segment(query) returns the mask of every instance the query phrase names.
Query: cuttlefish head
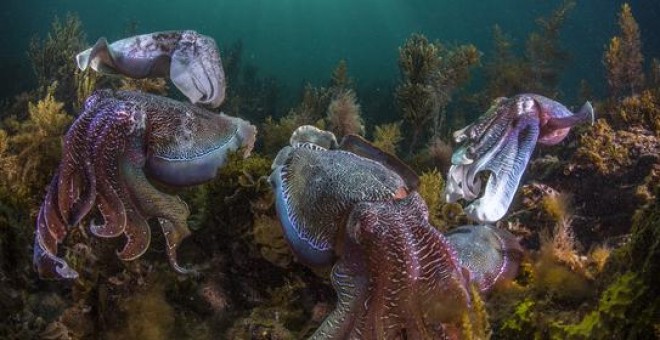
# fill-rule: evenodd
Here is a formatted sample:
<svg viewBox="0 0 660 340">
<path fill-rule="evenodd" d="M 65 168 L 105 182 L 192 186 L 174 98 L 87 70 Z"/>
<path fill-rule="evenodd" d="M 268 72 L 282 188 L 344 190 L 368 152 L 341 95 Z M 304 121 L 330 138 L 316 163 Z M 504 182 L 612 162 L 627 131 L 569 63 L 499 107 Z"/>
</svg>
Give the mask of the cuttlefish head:
<svg viewBox="0 0 660 340">
<path fill-rule="evenodd" d="M 284 147 L 275 158 L 269 179 L 275 195 L 276 210 L 283 228 L 284 236 L 299 260 L 308 266 L 319 267 L 330 265 L 342 251 L 338 240 L 343 239 L 342 233 L 349 215 L 355 205 L 361 202 L 379 202 L 399 199 L 406 196 L 413 191 L 417 181 L 416 174 L 397 162 L 393 156 L 386 155 L 363 139 L 351 138 L 338 148 L 335 137 L 331 133 L 308 126 L 302 126 L 293 133 L 290 146 Z"/>
<path fill-rule="evenodd" d="M 488 111 L 475 122 L 454 133 L 454 141 L 461 144 L 452 155 L 452 165 L 449 171 L 445 195 L 448 202 L 454 202 L 461 199 L 473 202 L 465 209 L 469 217 L 481 222 L 494 222 L 502 218 L 508 209 L 532 153 L 537 143 L 549 145 L 558 143 L 565 138 L 571 127 L 584 122 L 593 122 L 593 109 L 590 103 L 586 103 L 577 113 L 573 113 L 560 103 L 536 94 L 522 94 L 511 98 L 500 98 L 495 101 Z M 483 171 L 491 172 L 481 198 Z"/>
</svg>

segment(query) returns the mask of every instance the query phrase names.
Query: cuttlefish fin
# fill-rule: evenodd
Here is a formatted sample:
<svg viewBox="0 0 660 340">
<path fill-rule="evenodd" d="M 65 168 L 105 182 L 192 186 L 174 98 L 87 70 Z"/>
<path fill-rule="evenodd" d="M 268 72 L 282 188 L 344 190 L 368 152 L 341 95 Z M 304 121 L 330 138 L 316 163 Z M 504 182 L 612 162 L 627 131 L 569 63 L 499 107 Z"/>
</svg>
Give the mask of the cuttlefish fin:
<svg viewBox="0 0 660 340">
<path fill-rule="evenodd" d="M 286 164 L 289 160 L 288 159 L 280 159 L 282 165 L 276 166 L 269 178 L 271 184 L 275 195 L 275 207 L 280 220 L 285 238 L 290 245 L 293 252 L 301 262 L 313 267 L 321 267 L 332 264 L 334 257 L 334 246 L 319 237 L 319 233 L 316 232 L 316 228 L 307 225 L 304 213 L 300 208 L 300 200 L 313 200 L 313 198 L 296 196 L 295 193 L 301 190 L 295 186 L 302 184 L 299 182 L 290 180 L 292 176 L 287 175 L 289 170 Z M 294 148 L 289 147 L 285 154 L 278 155 L 278 158 L 289 157 Z M 310 143 L 306 143 L 302 146 L 314 145 Z M 306 185 L 303 181 L 302 185 Z"/>
<path fill-rule="evenodd" d="M 366 158 L 376 161 L 384 165 L 388 168 L 396 172 L 404 181 L 409 191 L 416 191 L 419 185 L 419 178 L 415 172 L 406 164 L 395 156 L 382 150 L 360 136 L 351 134 L 346 136 L 341 140 L 340 149 L 348 151 L 360 156 Z"/>
</svg>

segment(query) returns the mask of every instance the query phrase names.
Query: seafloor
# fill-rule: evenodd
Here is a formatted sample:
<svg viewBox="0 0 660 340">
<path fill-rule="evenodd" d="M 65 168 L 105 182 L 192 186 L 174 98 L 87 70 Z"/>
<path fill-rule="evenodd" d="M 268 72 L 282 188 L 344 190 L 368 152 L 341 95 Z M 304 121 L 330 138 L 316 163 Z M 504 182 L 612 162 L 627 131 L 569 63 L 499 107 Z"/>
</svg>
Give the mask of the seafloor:
<svg viewBox="0 0 660 340">
<path fill-rule="evenodd" d="M 327 271 L 313 271 L 297 262 L 282 235 L 267 180 L 272 160 L 296 127 L 309 123 L 341 135 L 358 133 L 410 164 L 421 177 L 420 192 L 428 204 L 432 224 L 444 232 L 467 222 L 461 205 L 445 203 L 442 192 L 452 150 L 450 134 L 480 115 L 493 99 L 527 91 L 561 100 L 560 78 L 567 55 L 558 36 L 571 2 L 566 3 L 539 23 L 538 29 L 528 37 L 524 53 L 517 53 L 507 35 L 497 28 L 494 33 L 496 50 L 486 58 L 472 45 L 447 46 L 413 34 L 400 48 L 401 81 L 383 103 L 371 103 L 362 107 L 385 107 L 394 102 L 396 119 L 384 121 L 364 116 L 346 62 L 340 62 L 325 86 L 306 85 L 299 103 L 280 117 L 270 117 L 278 94 L 277 83 L 241 66 L 241 44 L 222 50 L 229 88 L 223 111 L 249 120 L 259 128 L 257 147 L 247 160 L 233 155 L 214 181 L 184 190 L 162 189 L 180 196 L 193 212 L 188 222 L 192 232 L 178 253 L 182 263 L 204 265 L 205 269 L 197 276 L 178 275 L 168 266 L 163 236 L 154 231 L 150 250 L 136 261 L 124 262 L 115 257 L 124 240 L 95 238 L 86 230 L 87 220 L 72 230 L 62 245 L 64 257 L 81 275 L 72 282 L 39 280 L 32 266 L 32 251 L 35 219 L 46 188 L 59 162 L 62 138 L 87 96 L 98 88 L 133 89 L 163 95 L 178 96 L 165 79 L 135 80 L 77 71 L 72 56 L 87 47 L 82 26 L 76 15 L 54 20 L 50 36 L 33 41 L 28 52 L 39 85 L 2 104 L 0 129 L 0 339 L 219 339 L 293 339 L 309 337 L 334 307 L 336 299 Z M 593 102 L 597 122 L 573 130 L 560 145 L 536 149 L 509 213 L 497 225 L 515 234 L 527 252 L 517 278 L 484 297 L 489 322 L 464 336 L 510 339 L 643 339 L 660 337 L 660 153 L 660 60 L 641 54 L 639 29 L 627 4 L 619 16 L 619 31 L 604 49 L 602 72 L 606 75 L 607 96 L 594 97 L 586 81 L 578 95 L 566 97 Z M 479 72 L 485 83 L 478 89 L 466 89 L 470 76 Z"/>
</svg>

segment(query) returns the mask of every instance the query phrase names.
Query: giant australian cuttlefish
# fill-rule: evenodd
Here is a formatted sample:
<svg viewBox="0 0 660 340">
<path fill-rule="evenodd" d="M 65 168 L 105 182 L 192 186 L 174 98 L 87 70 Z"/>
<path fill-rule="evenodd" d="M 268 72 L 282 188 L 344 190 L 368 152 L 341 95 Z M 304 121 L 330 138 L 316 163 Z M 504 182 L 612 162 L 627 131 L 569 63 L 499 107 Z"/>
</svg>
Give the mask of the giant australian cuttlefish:
<svg viewBox="0 0 660 340">
<path fill-rule="evenodd" d="M 434 338 L 456 333 L 455 325 L 471 306 L 470 286 L 474 285 L 479 291 L 486 292 L 499 282 L 512 278 L 516 273 L 522 251 L 514 237 L 507 232 L 485 225 L 458 228 L 446 236 L 429 224 L 427 206 L 417 191 L 418 179 L 415 173 L 393 156 L 382 151 L 357 136 L 348 135 L 338 145 L 328 133 L 305 125 L 294 132 L 290 145 L 281 150 L 274 162 L 270 180 L 276 195 L 276 209 L 283 226 L 285 236 L 300 261 L 312 267 L 332 266 L 332 283 L 338 294 L 338 305 L 311 338 L 326 339 L 366 338 L 373 339 L 408 338 L 413 339 Z"/>
<path fill-rule="evenodd" d="M 461 319 L 472 309 L 471 287 L 482 293 L 490 292 L 498 283 L 514 278 L 523 252 L 515 238 L 508 232 L 486 224 L 458 227 L 443 235 L 429 223 L 427 206 L 417 191 L 418 179 L 414 172 L 395 157 L 382 151 L 358 136 L 348 135 L 339 144 L 332 133 L 304 125 L 294 132 L 289 145 L 280 151 L 274 162 L 270 181 L 276 196 L 276 208 L 286 238 L 300 261 L 312 267 L 332 266 L 332 283 L 338 295 L 338 305 L 313 335 L 312 339 L 426 339 L 462 337 Z M 576 115 L 560 104 L 539 95 L 525 94 L 497 100 L 491 109 L 475 123 L 457 132 L 455 136 L 458 142 L 466 142 L 453 155 L 446 194 L 451 202 L 461 198 L 472 200 L 478 197 L 480 190 L 479 171 L 492 171 L 484 196 L 466 210 L 478 222 L 493 222 L 503 217 L 519 184 L 520 179 L 536 143 L 553 144 L 562 140 L 573 125 L 593 120 L 593 110 L 588 102 Z"/>
<path fill-rule="evenodd" d="M 211 180 L 226 161 L 228 152 L 241 149 L 247 157 L 255 141 L 256 129 L 246 121 L 160 96 L 128 91 L 99 90 L 87 99 L 81 112 L 65 135 L 61 163 L 51 182 L 37 218 L 34 248 L 34 263 L 40 276 L 44 278 L 75 278 L 79 275 L 58 254 L 58 246 L 65 238 L 69 229 L 78 224 L 96 207 L 103 222 L 91 221 L 90 230 L 94 235 L 105 238 L 125 236 L 126 243 L 118 255 L 123 260 L 137 259 L 147 250 L 151 239 L 148 219 L 157 219 L 165 236 L 170 263 L 175 270 L 184 273 L 189 271 L 179 265 L 176 258 L 177 247 L 190 232 L 187 226 L 188 208 L 180 198 L 160 191 L 151 184 L 150 180 L 173 186 L 189 186 Z M 170 76 L 177 87 L 193 102 L 215 107 L 220 105 L 225 95 L 225 81 L 218 50 L 213 39 L 191 31 L 173 31 L 142 35 L 122 40 L 109 45 L 102 37 L 93 48 L 79 54 L 76 59 L 81 70 L 89 66 L 98 71 L 121 74 L 137 78 Z"/>
<path fill-rule="evenodd" d="M 472 219 L 482 222 L 494 222 L 500 220 L 508 210 L 536 144 L 554 145 L 562 141 L 573 126 L 583 123 L 593 123 L 594 113 L 590 103 L 586 102 L 577 113 L 573 113 L 560 103 L 536 94 L 521 94 L 510 98 L 497 98 L 493 104 L 477 121 L 454 133 L 455 142 L 462 144 L 452 155 L 452 165 L 447 176 L 446 199 L 450 203 L 462 199 L 473 202 L 464 210 Z M 481 172 L 489 172 L 490 176 L 480 198 L 482 190 Z"/>
</svg>

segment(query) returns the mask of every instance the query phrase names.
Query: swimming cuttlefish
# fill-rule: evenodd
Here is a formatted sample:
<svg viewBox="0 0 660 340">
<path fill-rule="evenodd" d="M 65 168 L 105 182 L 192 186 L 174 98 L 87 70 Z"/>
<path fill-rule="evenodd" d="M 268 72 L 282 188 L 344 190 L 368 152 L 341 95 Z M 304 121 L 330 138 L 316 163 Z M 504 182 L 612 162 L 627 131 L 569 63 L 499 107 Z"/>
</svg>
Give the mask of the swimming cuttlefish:
<svg viewBox="0 0 660 340">
<path fill-rule="evenodd" d="M 191 30 L 184 31 L 169 31 L 146 34 L 126 38 L 109 44 L 105 38 L 100 38 L 93 47 L 79 53 L 76 57 L 77 66 L 83 71 L 89 67 L 98 72 L 110 74 L 119 74 L 136 79 L 162 77 L 169 77 L 175 85 L 193 104 L 198 103 L 217 108 L 225 99 L 225 77 L 221 62 L 219 51 L 214 39 Z"/>
<path fill-rule="evenodd" d="M 37 218 L 33 261 L 41 278 L 72 279 L 79 275 L 58 253 L 58 246 L 65 238 L 69 230 L 97 210 L 102 219 L 100 223 L 92 219 L 89 229 L 96 237 L 109 238 L 124 236 L 127 241 L 118 255 L 122 260 L 132 260 L 141 256 L 148 248 L 151 237 L 148 219 L 157 219 L 167 241 L 167 252 L 172 268 L 181 273 L 191 272 L 177 263 L 176 249 L 190 232 L 187 226 L 188 207 L 179 197 L 162 192 L 152 185 L 151 180 L 174 187 L 195 185 L 213 179 L 231 151 L 242 150 L 243 156 L 248 156 L 255 142 L 256 128 L 247 121 L 160 96 L 130 91 L 99 90 L 93 93 L 86 101 L 79 115 L 65 135 L 61 163 L 51 182 Z M 214 40 L 190 31 L 174 31 L 133 37 L 108 45 L 103 38 L 91 49 L 80 53 L 77 58 L 80 67 L 121 74 L 132 77 L 159 77 L 169 73 L 176 85 L 193 101 L 217 107 L 222 103 L 225 91 L 224 75 Z"/>
<path fill-rule="evenodd" d="M 455 202 L 459 199 L 473 201 L 465 210 L 469 217 L 480 222 L 494 222 L 500 220 L 508 210 L 523 174 L 536 144 L 554 145 L 562 141 L 573 126 L 588 122 L 593 123 L 594 113 L 590 103 L 586 102 L 577 113 L 573 113 L 560 103 L 536 94 L 521 94 L 510 98 L 499 98 L 493 104 L 477 121 L 454 133 L 455 142 L 463 144 L 452 154 L 452 164 L 448 174 L 445 194 L 447 202 Z M 489 171 L 490 175 L 481 198 L 482 186 L 480 172 Z"/>
</svg>

